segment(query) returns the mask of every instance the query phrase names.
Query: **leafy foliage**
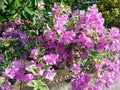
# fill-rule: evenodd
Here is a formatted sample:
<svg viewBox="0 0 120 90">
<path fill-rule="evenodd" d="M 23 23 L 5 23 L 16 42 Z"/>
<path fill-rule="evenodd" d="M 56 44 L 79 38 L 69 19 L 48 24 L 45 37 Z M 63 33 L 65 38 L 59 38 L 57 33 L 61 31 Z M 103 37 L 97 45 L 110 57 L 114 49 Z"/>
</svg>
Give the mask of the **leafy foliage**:
<svg viewBox="0 0 120 90">
<path fill-rule="evenodd" d="M 108 27 L 114 26 L 120 28 L 120 0 L 111 0 L 113 1 L 109 0 L 103 0 L 105 1 L 101 0 L 98 0 L 97 4 L 99 9 L 102 13 L 104 18 L 105 18 L 105 26 Z"/>
<path fill-rule="evenodd" d="M 1 8 L 0 11 L 1 15 L 0 16 L 1 20 L 0 24 L 1 23 L 5 21 L 13 21 L 17 19 L 15 18 L 20 18 L 24 20 L 33 21 L 36 16 L 37 15 L 39 11 L 37 5 L 40 0 L 23 0 L 25 1 L 21 0 L 1 0 L 1 6 L 0 4 Z"/>
<path fill-rule="evenodd" d="M 46 84 L 43 83 L 39 80 L 33 80 L 27 84 L 28 86 L 33 87 L 34 87 L 34 90 L 49 90 L 49 89 Z"/>
</svg>

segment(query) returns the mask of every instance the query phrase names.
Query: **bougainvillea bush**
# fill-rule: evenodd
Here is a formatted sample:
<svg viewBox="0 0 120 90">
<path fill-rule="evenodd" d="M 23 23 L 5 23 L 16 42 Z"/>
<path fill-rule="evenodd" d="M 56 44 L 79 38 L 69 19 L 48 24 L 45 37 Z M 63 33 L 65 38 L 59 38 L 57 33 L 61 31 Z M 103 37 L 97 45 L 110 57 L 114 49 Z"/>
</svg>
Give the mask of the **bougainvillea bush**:
<svg viewBox="0 0 120 90">
<path fill-rule="evenodd" d="M 38 21 L 37 21 L 40 25 L 39 29 L 29 29 L 30 25 L 26 25 L 19 17 L 13 22 L 7 22 L 0 26 L 0 36 L 1 34 L 0 41 L 1 45 L 0 46 L 0 63 L 3 64 L 6 62 L 10 63 L 2 70 L 0 78 L 0 90 L 14 90 L 14 84 L 17 83 L 23 82 L 27 85 L 32 87 L 36 90 L 49 90 L 49 84 L 47 84 L 46 80 L 51 83 L 56 80 L 57 80 L 56 76 L 58 76 L 60 70 L 68 75 L 72 86 L 72 90 L 103 90 L 104 87 L 108 87 L 111 88 L 114 84 L 115 79 L 119 78 L 120 72 L 120 62 L 119 58 L 120 46 L 120 33 L 118 28 L 113 27 L 109 29 L 104 27 L 104 18 L 102 17 L 102 13 L 99 12 L 96 5 L 88 8 L 87 11 L 77 10 L 71 11 L 70 7 L 61 5 L 54 4 L 52 11 L 48 13 L 49 19 L 49 23 L 45 18 L 41 12 L 38 16 Z M 44 3 L 42 2 L 38 4 L 38 9 L 43 10 L 44 8 Z"/>
</svg>

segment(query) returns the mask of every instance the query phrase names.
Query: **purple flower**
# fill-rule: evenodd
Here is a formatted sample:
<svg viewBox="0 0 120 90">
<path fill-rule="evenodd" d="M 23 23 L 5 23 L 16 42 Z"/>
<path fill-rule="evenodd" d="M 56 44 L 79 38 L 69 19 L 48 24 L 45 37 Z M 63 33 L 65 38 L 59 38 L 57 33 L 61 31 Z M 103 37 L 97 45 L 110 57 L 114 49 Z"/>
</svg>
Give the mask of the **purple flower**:
<svg viewBox="0 0 120 90">
<path fill-rule="evenodd" d="M 120 52 L 120 33 L 118 28 L 111 28 L 110 31 L 110 39 L 111 43 L 110 41 L 111 45 L 110 43 L 108 50 L 116 52 Z"/>
<path fill-rule="evenodd" d="M 28 83 L 32 80 L 34 79 L 34 75 L 32 74 L 27 74 L 24 76 L 24 80 L 27 84 Z"/>
<path fill-rule="evenodd" d="M 55 76 L 55 72 L 54 69 L 50 70 L 46 70 L 44 73 L 45 78 L 51 80 L 52 82 Z"/>
<path fill-rule="evenodd" d="M 45 45 L 46 49 L 54 49 L 56 46 L 56 44 L 52 42 L 47 43 Z"/>
<path fill-rule="evenodd" d="M 37 57 L 39 54 L 39 50 L 35 49 L 32 49 L 29 57 L 35 59 L 37 59 L 36 55 Z"/>
<path fill-rule="evenodd" d="M 4 25 L 5 30 L 6 29 L 9 28 L 10 24 L 9 22 L 5 22 Z"/>
<path fill-rule="evenodd" d="M 59 33 L 57 34 L 60 34 L 66 30 L 66 27 L 63 25 L 56 23 L 58 24 L 54 25 L 54 29 Z"/>
<path fill-rule="evenodd" d="M 59 55 L 55 54 L 50 54 L 48 55 L 44 55 L 43 59 L 44 59 L 45 62 L 46 60 L 47 65 L 52 65 L 56 64 L 57 58 L 58 60 Z"/>
<path fill-rule="evenodd" d="M 44 39 L 42 35 L 38 36 L 37 35 L 37 40 L 41 46 L 42 44 L 43 46 L 44 40 Z"/>
<path fill-rule="evenodd" d="M 6 76 L 12 79 L 14 78 L 15 79 L 18 81 L 23 80 L 23 78 L 25 71 L 22 69 L 12 68 L 8 68 L 6 69 L 5 70 L 5 76 Z"/>
<path fill-rule="evenodd" d="M 105 37 L 100 37 L 99 39 L 99 43 L 97 47 L 97 49 L 100 53 L 101 52 L 105 49 L 106 49 L 106 47 L 109 43 L 110 42 L 106 40 Z"/>
<path fill-rule="evenodd" d="M 64 47 L 62 43 L 57 43 L 56 49 L 61 53 L 65 52 L 64 51 Z"/>
<path fill-rule="evenodd" d="M 98 12 L 98 9 L 96 5 L 91 6 L 93 7 L 88 8 L 88 10 L 86 14 L 85 21 L 85 22 L 81 24 L 83 25 L 81 25 L 84 30 L 87 30 L 88 33 L 92 34 L 93 30 L 93 27 L 95 31 L 101 35 L 104 36 L 106 35 L 106 31 L 104 27 L 104 20 L 101 13 Z M 80 15 L 80 17 L 82 16 L 84 15 Z"/>
<path fill-rule="evenodd" d="M 12 68 L 16 68 L 17 69 L 22 68 L 23 70 L 24 66 L 20 61 L 13 61 L 12 64 Z"/>
<path fill-rule="evenodd" d="M 85 59 L 87 57 L 88 53 L 89 52 L 85 51 L 81 53 L 82 60 L 83 59 Z"/>
<path fill-rule="evenodd" d="M 67 24 L 69 17 L 68 19 L 68 15 L 65 14 L 60 16 L 55 16 L 56 22 L 57 22 L 55 26 L 54 24 L 54 28 L 58 33 L 59 34 L 63 33 L 66 29 L 67 28 L 63 25 Z"/>
<path fill-rule="evenodd" d="M 47 40 L 51 40 L 49 41 L 54 42 L 56 39 L 56 34 L 55 33 L 51 31 L 52 32 L 49 32 L 45 35 L 45 39 Z"/>
<path fill-rule="evenodd" d="M 39 75 L 42 76 L 43 76 L 44 70 L 41 69 L 41 68 L 37 69 L 39 70 Z"/>
<path fill-rule="evenodd" d="M 91 39 L 91 38 L 88 37 L 84 34 L 80 34 L 79 36 L 79 40 L 83 45 L 87 47 L 87 50 L 93 50 L 94 48 L 94 43 Z"/>
<path fill-rule="evenodd" d="M 98 79 L 98 83 L 97 81 L 96 86 L 105 87 L 107 85 L 110 89 L 112 85 L 113 87 L 113 79 L 114 79 L 112 75 L 113 75 L 112 72 L 107 71 L 103 72 L 103 76 L 102 74 Z"/>
<path fill-rule="evenodd" d="M 10 82 L 6 82 L 4 86 L 4 89 L 2 90 L 13 90 L 13 87 Z"/>
<path fill-rule="evenodd" d="M 112 87 L 114 83 L 112 79 L 108 79 L 106 83 L 106 84 L 110 89 Z"/>
<path fill-rule="evenodd" d="M 114 27 L 110 29 L 110 39 L 113 40 L 120 39 L 120 30 L 118 28 L 114 28 Z"/>
<path fill-rule="evenodd" d="M 5 71 L 5 76 L 10 77 L 12 80 L 14 78 L 18 81 L 23 80 L 24 72 L 25 74 L 24 66 L 21 62 L 17 61 L 13 61 L 11 68 L 6 68 Z"/>
<path fill-rule="evenodd" d="M 25 66 L 25 68 L 26 68 L 32 65 L 37 66 L 37 63 L 36 62 L 32 60 L 33 61 L 29 61 Z"/>
<path fill-rule="evenodd" d="M 114 58 L 114 64 L 118 66 L 120 65 L 120 63 L 119 54 L 116 54 Z"/>
<path fill-rule="evenodd" d="M 62 54 L 62 57 L 65 61 L 68 57 L 69 58 L 73 55 L 69 52 L 65 52 Z"/>
<path fill-rule="evenodd" d="M 15 78 L 15 75 L 18 70 L 19 69 L 7 68 L 5 70 L 5 76 L 6 76 L 12 79 Z"/>
<path fill-rule="evenodd" d="M 81 73 L 77 78 L 73 78 L 71 82 L 72 84 L 72 90 L 85 90 L 85 89 L 89 84 L 91 79 L 89 75 L 86 73 Z"/>
<path fill-rule="evenodd" d="M 61 36 L 59 40 L 60 43 L 65 43 L 69 44 L 72 43 L 73 39 L 74 41 L 75 33 L 72 31 L 68 31 L 63 34 Z"/>
<path fill-rule="evenodd" d="M 59 5 L 55 4 L 54 5 L 54 9 L 53 7 L 52 13 L 55 15 L 57 15 L 59 11 Z"/>
<path fill-rule="evenodd" d="M 39 63 L 37 66 L 37 70 L 39 71 L 39 75 L 42 76 L 44 72 L 44 70 L 42 70 L 42 67 L 45 66 L 43 63 Z"/>
<path fill-rule="evenodd" d="M 56 21 L 59 25 L 64 25 L 68 22 L 69 18 L 67 14 L 63 14 L 65 15 L 57 16 L 55 17 Z"/>
<path fill-rule="evenodd" d="M 101 71 L 103 66 L 103 64 L 96 64 L 96 66 L 95 66 L 98 71 Z"/>
<path fill-rule="evenodd" d="M 16 72 L 15 73 L 15 78 L 18 82 L 22 80 L 24 80 L 25 70 L 24 69 L 20 69 Z M 13 68 L 13 70 L 14 70 L 14 69 Z"/>
<path fill-rule="evenodd" d="M 103 90 L 103 87 L 99 86 L 100 85 L 96 85 L 94 86 L 90 89 L 87 90 Z"/>
<path fill-rule="evenodd" d="M 18 35 L 19 37 L 22 33 L 23 32 L 19 29 L 18 29 L 14 31 L 14 34 Z"/>
<path fill-rule="evenodd" d="M 118 39 L 119 40 L 114 40 L 112 41 L 112 45 L 109 46 L 108 50 L 115 52 L 120 52 L 120 40 Z"/>
<path fill-rule="evenodd" d="M 24 62 L 25 61 L 27 60 L 27 54 L 26 53 L 22 55 L 21 54 L 21 58 Z"/>
<path fill-rule="evenodd" d="M 71 68 L 69 69 L 76 74 L 78 74 L 80 71 L 80 64 L 73 64 Z"/>
<path fill-rule="evenodd" d="M 20 39 L 22 43 L 23 47 L 27 41 L 28 43 L 28 39 L 26 33 L 24 33 L 20 35 Z"/>
<path fill-rule="evenodd" d="M 16 38 L 20 36 L 21 34 L 22 36 L 22 33 L 20 29 L 16 30 L 13 28 L 9 28 L 6 30 L 7 31 L 3 33 L 3 37 L 9 37 Z"/>
<path fill-rule="evenodd" d="M 85 16 L 85 11 L 80 11 L 79 15 L 80 17 L 80 21 L 83 23 L 85 23 L 87 19 L 87 16 Z"/>
<path fill-rule="evenodd" d="M 4 62 L 4 57 L 2 53 L 0 53 L 0 62 Z"/>
<path fill-rule="evenodd" d="M 6 32 L 3 32 L 3 37 L 10 37 L 11 35 L 11 38 L 14 31 L 14 28 L 7 28 Z"/>
<path fill-rule="evenodd" d="M 21 19 L 16 19 L 15 22 L 16 25 L 18 25 L 22 24 Z"/>
</svg>

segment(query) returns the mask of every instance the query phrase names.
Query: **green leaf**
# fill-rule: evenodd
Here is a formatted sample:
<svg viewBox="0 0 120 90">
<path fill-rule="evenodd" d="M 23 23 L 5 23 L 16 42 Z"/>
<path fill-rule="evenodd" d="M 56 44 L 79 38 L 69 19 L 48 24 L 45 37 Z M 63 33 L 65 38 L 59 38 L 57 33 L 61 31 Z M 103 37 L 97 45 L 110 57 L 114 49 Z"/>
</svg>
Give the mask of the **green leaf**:
<svg viewBox="0 0 120 90">
<path fill-rule="evenodd" d="M 2 23 L 6 21 L 6 19 L 0 15 L 0 23 Z"/>
<path fill-rule="evenodd" d="M 3 12 L 6 6 L 5 4 L 4 6 L 4 1 L 2 0 L 0 0 L 0 11 L 3 10 Z"/>
<path fill-rule="evenodd" d="M 99 54 L 99 52 L 95 50 L 93 51 L 92 51 L 88 54 L 91 56 L 98 56 Z"/>
<path fill-rule="evenodd" d="M 46 65 L 41 68 L 45 70 L 51 68 L 51 66 L 47 65 Z"/>
<path fill-rule="evenodd" d="M 22 11 L 22 16 L 23 14 L 24 18 L 28 19 L 28 15 L 26 11 Z"/>
<path fill-rule="evenodd" d="M 71 79 L 68 79 L 63 81 L 66 83 L 70 83 L 71 81 Z"/>
<path fill-rule="evenodd" d="M 38 5 L 38 1 L 41 1 L 39 0 L 34 0 L 34 3 L 36 7 Z"/>
<path fill-rule="evenodd" d="M 9 5 L 12 1 L 13 0 L 7 0 L 7 2 Z"/>
<path fill-rule="evenodd" d="M 5 78 L 1 77 L 0 78 L 0 82 L 4 82 L 5 80 Z"/>
<path fill-rule="evenodd" d="M 24 10 L 28 13 L 28 14 L 33 15 L 34 13 L 30 8 L 26 7 L 25 8 Z"/>
<path fill-rule="evenodd" d="M 40 76 L 38 80 L 42 81 L 44 78 L 43 76 Z"/>
<path fill-rule="evenodd" d="M 25 44 L 25 48 L 29 53 L 30 51 L 30 44 L 28 43 Z"/>
<path fill-rule="evenodd" d="M 4 3 L 7 4 L 8 4 L 7 0 L 4 0 Z"/>
<path fill-rule="evenodd" d="M 10 41 L 8 39 L 3 41 L 3 45 L 6 47 L 9 47 L 10 45 Z"/>
<path fill-rule="evenodd" d="M 49 90 L 48 86 L 44 83 L 43 83 L 39 80 L 33 80 L 26 85 L 29 85 L 27 86 L 34 87 L 34 90 Z"/>
<path fill-rule="evenodd" d="M 44 55 L 46 50 L 44 49 L 46 48 L 42 48 L 40 54 L 43 55 Z"/>
<path fill-rule="evenodd" d="M 49 90 L 48 86 L 45 84 L 41 84 L 43 85 L 39 85 L 38 90 Z"/>
<path fill-rule="evenodd" d="M 20 7 L 20 0 L 15 0 L 14 3 L 14 7 L 16 8 Z"/>
<path fill-rule="evenodd" d="M 37 24 L 36 23 L 36 17 L 34 16 L 32 20 L 33 20 L 33 25 Z"/>
<path fill-rule="evenodd" d="M 37 67 L 34 65 L 30 65 L 32 66 L 28 66 L 26 69 L 26 70 L 31 72 L 35 75 L 38 75 Z"/>
<path fill-rule="evenodd" d="M 32 81 L 27 84 L 27 85 L 31 87 L 34 87 L 38 86 L 38 81 L 36 80 L 32 80 Z"/>
</svg>

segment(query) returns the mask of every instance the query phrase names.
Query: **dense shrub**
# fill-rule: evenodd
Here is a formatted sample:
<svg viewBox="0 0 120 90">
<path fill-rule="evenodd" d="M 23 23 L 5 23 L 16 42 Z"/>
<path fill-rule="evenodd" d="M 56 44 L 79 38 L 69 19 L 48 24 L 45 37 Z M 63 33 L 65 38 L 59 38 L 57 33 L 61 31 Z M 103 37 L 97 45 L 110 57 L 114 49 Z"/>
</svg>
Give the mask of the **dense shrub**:
<svg viewBox="0 0 120 90">
<path fill-rule="evenodd" d="M 104 18 L 102 17 L 102 13 L 99 12 L 96 3 L 92 6 L 85 10 L 76 10 L 72 9 L 67 5 L 64 6 L 62 3 L 60 5 L 54 4 L 53 8 L 49 11 L 44 8 L 45 3 L 41 1 L 36 4 L 38 9 L 36 9 L 37 13 L 33 12 L 33 17 L 35 14 L 35 22 L 31 19 L 32 15 L 28 16 L 25 20 L 29 19 L 30 23 L 24 21 L 24 16 L 23 18 L 21 12 L 20 16 L 13 19 L 0 25 L 0 61 L 1 65 L 5 63 L 5 68 L 2 68 L 0 79 L 0 90 L 12 90 L 15 83 L 25 82 L 29 86 L 34 87 L 34 90 L 49 90 L 48 85 L 49 87 L 48 81 L 52 84 L 57 81 L 61 77 L 65 80 L 66 75 L 69 76 L 70 81 L 72 85 L 72 90 L 102 90 L 105 86 L 111 88 L 114 83 L 113 80 L 117 79 L 120 75 L 120 62 L 119 58 L 120 48 L 120 33 L 119 29 L 114 27 L 110 28 L 105 28 L 104 23 Z M 26 9 L 22 9 L 26 11 Z M 30 13 L 26 13 L 29 15 Z"/>
</svg>

